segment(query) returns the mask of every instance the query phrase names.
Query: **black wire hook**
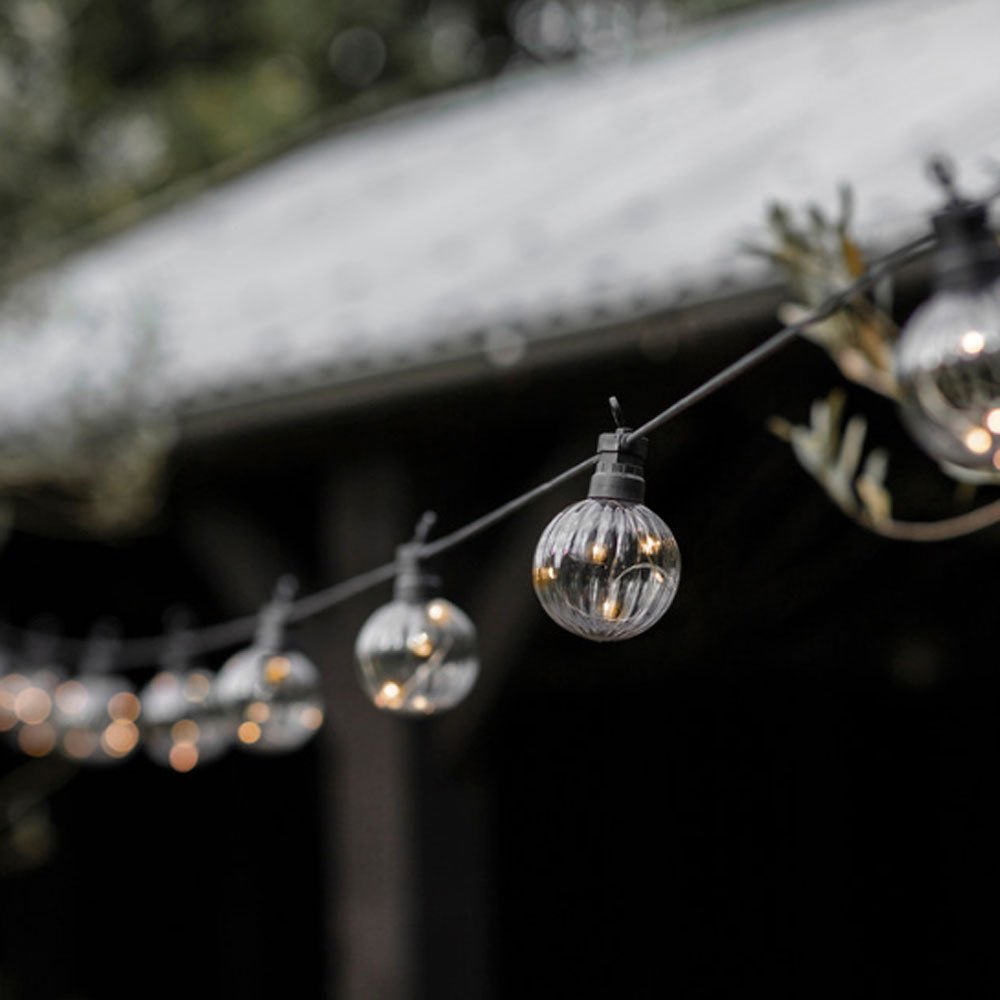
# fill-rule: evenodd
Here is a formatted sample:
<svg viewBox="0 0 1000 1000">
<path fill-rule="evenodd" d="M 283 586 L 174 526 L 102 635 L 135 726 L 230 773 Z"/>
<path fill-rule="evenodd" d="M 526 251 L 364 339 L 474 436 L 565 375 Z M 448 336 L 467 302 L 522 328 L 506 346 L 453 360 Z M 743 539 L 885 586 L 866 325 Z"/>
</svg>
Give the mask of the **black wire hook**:
<svg viewBox="0 0 1000 1000">
<path fill-rule="evenodd" d="M 289 573 L 280 577 L 275 586 L 271 599 L 264 605 L 259 614 L 254 645 L 270 651 L 277 651 L 282 644 L 285 626 L 291 611 L 298 585 L 298 579 Z"/>
<path fill-rule="evenodd" d="M 955 178 L 956 172 L 953 160 L 942 154 L 931 157 L 928 163 L 927 168 L 931 176 L 940 186 L 947 196 L 950 204 L 960 204 L 964 202 L 957 189 Z"/>
<path fill-rule="evenodd" d="M 620 430 L 626 426 L 623 411 L 619 402 L 616 396 L 609 397 L 609 404 L 616 429 Z"/>
<path fill-rule="evenodd" d="M 411 544 L 421 546 L 426 543 L 430 533 L 437 521 L 437 514 L 433 511 L 426 511 L 420 517 L 415 528 Z"/>
</svg>

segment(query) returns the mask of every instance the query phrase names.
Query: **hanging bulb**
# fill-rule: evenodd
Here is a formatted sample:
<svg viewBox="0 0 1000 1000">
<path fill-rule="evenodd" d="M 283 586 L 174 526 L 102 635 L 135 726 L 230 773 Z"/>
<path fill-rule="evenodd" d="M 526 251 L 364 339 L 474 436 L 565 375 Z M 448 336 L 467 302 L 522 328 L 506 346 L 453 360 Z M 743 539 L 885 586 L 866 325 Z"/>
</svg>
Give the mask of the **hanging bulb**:
<svg viewBox="0 0 1000 1000">
<path fill-rule="evenodd" d="M 216 678 L 215 693 L 218 705 L 236 716 L 236 740 L 241 749 L 263 754 L 289 752 L 299 748 L 311 739 L 324 720 L 319 671 L 302 653 L 284 649 L 284 629 L 295 588 L 295 580 L 286 576 L 279 583 L 273 598 L 261 611 L 256 637 L 252 645 L 229 658 Z"/>
<path fill-rule="evenodd" d="M 355 655 L 360 685 L 378 709 L 405 715 L 428 715 L 453 708 L 465 698 L 474 685 L 479 671 L 476 629 L 467 615 L 452 603 L 431 593 L 437 581 L 421 570 L 419 551 L 435 519 L 430 512 L 422 518 L 412 542 L 397 549 L 397 571 L 393 600 L 373 613 L 360 630 L 355 645 Z"/>
<path fill-rule="evenodd" d="M 23 673 L 15 671 L 0 677 L 0 732 L 8 733 L 14 731 L 21 721 L 17 709 L 18 698 L 32 683 Z"/>
<path fill-rule="evenodd" d="M 39 669 L 27 669 L 24 673 L 14 672 L 0 678 L 0 731 L 20 750 L 29 756 L 40 757 L 46 756 L 55 749 L 57 734 L 52 720 L 53 708 L 53 691 L 58 679 L 54 671 Z"/>
<path fill-rule="evenodd" d="M 17 693 L 13 705 L 17 721 L 16 741 L 20 750 L 29 756 L 38 757 L 46 756 L 55 749 L 58 736 L 54 721 L 54 692 L 58 685 L 65 680 L 65 672 L 55 666 L 29 668 L 24 675 L 25 683 Z"/>
<path fill-rule="evenodd" d="M 58 640 L 54 623 L 48 617 L 36 622 L 40 630 L 30 632 L 26 644 L 18 659 L 18 669 L 0 676 L 0 728 L 21 751 L 35 757 L 45 756 L 55 748 L 56 731 L 52 720 L 54 688 L 65 678 L 65 670 L 55 665 Z M 5 666 L 13 667 L 14 657 L 5 651 L 2 656 Z"/>
<path fill-rule="evenodd" d="M 142 691 L 143 719 L 142 731 L 144 747 L 150 758 L 159 764 L 183 772 L 219 759 L 232 744 L 238 722 L 233 712 L 223 710 L 216 701 L 212 675 L 205 670 L 176 667 L 159 671 Z"/>
<path fill-rule="evenodd" d="M 948 471 L 960 478 L 995 478 L 1000 471 L 1000 246 L 987 224 L 986 206 L 964 200 L 956 194 L 948 168 L 938 160 L 931 166 L 950 196 L 945 208 L 932 218 L 938 245 L 934 257 L 934 295 L 916 310 L 904 327 L 895 352 L 895 373 L 901 392 L 903 421 L 919 444 Z"/>
<path fill-rule="evenodd" d="M 65 679 L 57 675 L 53 677 L 50 714 L 40 725 L 51 724 L 56 749 L 64 756 L 76 763 L 88 765 L 106 765 L 123 761 L 135 751 L 140 739 L 137 721 L 141 713 L 141 704 L 129 680 L 111 672 L 119 643 L 116 626 L 101 622 L 95 629 L 75 678 Z M 46 732 L 36 732 L 44 746 Z M 25 752 L 32 753 L 34 747 L 21 745 Z M 25 727 L 18 736 L 23 737 L 30 727 Z"/>
<path fill-rule="evenodd" d="M 192 666 L 187 650 L 189 624 L 175 612 L 168 626 L 168 643 L 161 662 L 162 669 L 150 681 L 141 694 L 143 709 L 142 724 L 143 744 L 148 755 L 157 763 L 184 773 L 220 758 L 232 744 L 238 721 L 233 712 L 219 705 L 214 690 L 214 677 L 207 671 Z"/>
<path fill-rule="evenodd" d="M 618 430 L 600 435 L 598 442 L 599 460 L 591 480 L 588 498 L 565 509 L 551 521 L 540 537 L 533 561 L 533 586 L 543 608 L 554 621 L 575 634 L 598 642 L 628 639 L 647 630 L 663 616 L 676 594 L 680 572 L 680 557 L 675 538 L 665 523 L 642 503 L 645 490 L 643 466 L 649 444 L 642 438 L 626 443 L 630 430 L 623 426 L 617 401 L 612 397 L 611 404 Z"/>
</svg>

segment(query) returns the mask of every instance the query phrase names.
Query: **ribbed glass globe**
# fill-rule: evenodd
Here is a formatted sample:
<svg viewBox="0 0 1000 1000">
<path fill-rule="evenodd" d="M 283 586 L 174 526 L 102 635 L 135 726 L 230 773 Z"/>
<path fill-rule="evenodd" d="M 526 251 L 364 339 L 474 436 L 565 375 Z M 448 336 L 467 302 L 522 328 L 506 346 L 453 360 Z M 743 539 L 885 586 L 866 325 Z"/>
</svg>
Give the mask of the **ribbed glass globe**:
<svg viewBox="0 0 1000 1000">
<path fill-rule="evenodd" d="M 234 740 L 239 719 L 234 711 L 219 705 L 214 692 L 213 678 L 208 672 L 200 670 L 167 670 L 156 674 L 142 692 L 143 715 L 141 728 L 146 752 L 156 763 L 184 773 L 221 757 Z"/>
<path fill-rule="evenodd" d="M 680 573 L 680 556 L 673 533 L 653 511 L 641 504 L 608 499 L 588 498 L 565 509 L 550 523 L 541 536 L 534 555 L 533 586 L 545 612 L 565 629 L 590 640 L 609 641 L 627 639 L 646 631 L 663 616 L 677 592 Z"/>
<path fill-rule="evenodd" d="M 266 648 L 253 645 L 233 655 L 221 669 L 216 680 L 216 696 L 220 706 L 233 712 L 237 718 L 236 739 L 242 749 L 265 754 L 288 752 L 299 748 L 310 740 L 323 722 L 323 708 L 319 672 L 312 662 L 298 651 L 274 652 Z"/>
<path fill-rule="evenodd" d="M 476 630 L 470 619 L 454 604 L 441 598 L 395 600 L 379 609 L 366 621 L 356 640 L 355 653 L 360 684 L 377 708 L 409 715 L 426 715 L 452 708 L 464 699 L 474 685 L 479 671 Z"/>
<path fill-rule="evenodd" d="M 1000 282 L 979 290 L 940 290 L 913 314 L 903 331 L 895 356 L 896 377 L 902 392 L 902 418 L 915 438 L 932 457 L 947 465 L 975 472 L 1000 472 Z"/>
<path fill-rule="evenodd" d="M 140 735 L 137 723 L 141 713 L 141 703 L 128 680 L 116 675 L 94 674 L 81 676 L 58 684 L 54 690 L 52 720 L 57 737 L 56 747 L 66 757 L 78 763 L 89 764 L 109 764 L 123 760 L 132 754 L 139 744 Z"/>
</svg>

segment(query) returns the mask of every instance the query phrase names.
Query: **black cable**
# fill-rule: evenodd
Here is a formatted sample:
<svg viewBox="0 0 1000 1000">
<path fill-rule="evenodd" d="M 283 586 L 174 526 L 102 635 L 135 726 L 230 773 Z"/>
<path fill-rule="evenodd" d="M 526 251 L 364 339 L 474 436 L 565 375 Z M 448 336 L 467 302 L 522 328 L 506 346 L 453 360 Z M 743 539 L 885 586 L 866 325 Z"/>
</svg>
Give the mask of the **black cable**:
<svg viewBox="0 0 1000 1000">
<path fill-rule="evenodd" d="M 873 262 L 864 274 L 832 295 L 817 307 L 793 323 L 786 326 L 686 395 L 631 432 L 626 440 L 648 435 L 774 355 L 810 326 L 838 312 L 857 295 L 897 268 L 919 257 L 933 245 L 934 234 L 926 234 L 903 245 Z M 420 559 L 428 559 L 450 550 L 481 533 L 594 466 L 599 458 L 594 454 L 552 478 L 434 541 L 418 543 L 415 548 Z M 290 603 L 286 621 L 298 622 L 322 613 L 394 577 L 397 563 L 390 562 L 342 581 Z M 213 652 L 253 639 L 259 615 L 251 615 L 191 631 L 185 635 L 185 647 L 193 656 Z M 155 664 L 163 653 L 169 637 L 160 635 L 122 641 L 115 663 L 123 668 L 141 667 Z M 60 643 L 63 648 L 79 654 L 88 646 L 87 640 L 67 640 Z M 31 631 L 15 630 L 23 638 L 31 638 Z M 984 201 L 1000 196 L 999 186 Z"/>
</svg>

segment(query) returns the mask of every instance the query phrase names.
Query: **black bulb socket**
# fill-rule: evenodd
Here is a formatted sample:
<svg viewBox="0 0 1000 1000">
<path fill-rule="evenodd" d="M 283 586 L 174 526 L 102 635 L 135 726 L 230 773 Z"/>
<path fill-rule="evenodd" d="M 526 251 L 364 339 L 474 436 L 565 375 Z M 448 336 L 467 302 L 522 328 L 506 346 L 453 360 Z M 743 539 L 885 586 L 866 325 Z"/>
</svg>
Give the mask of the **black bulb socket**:
<svg viewBox="0 0 1000 1000">
<path fill-rule="evenodd" d="M 1000 244 L 987 222 L 987 210 L 983 204 L 958 200 L 951 203 L 933 217 L 933 226 L 938 243 L 933 261 L 934 283 L 937 291 L 974 292 L 982 290 L 1000 279 Z"/>
<path fill-rule="evenodd" d="M 396 555 L 396 574 L 394 584 L 394 600 L 406 603 L 420 603 L 427 600 L 440 587 L 440 578 L 426 571 L 419 557 L 419 545 L 408 544 L 398 547 Z"/>
<path fill-rule="evenodd" d="M 600 434 L 597 445 L 598 459 L 595 470 L 590 481 L 588 496 L 593 499 L 606 499 L 634 503 L 642 503 L 645 496 L 644 464 L 648 451 L 648 439 L 640 437 L 629 441 L 630 428 L 619 428 L 613 432 Z"/>
</svg>

